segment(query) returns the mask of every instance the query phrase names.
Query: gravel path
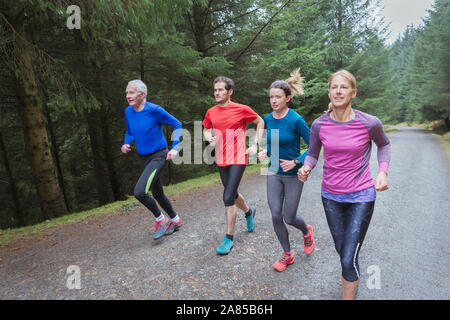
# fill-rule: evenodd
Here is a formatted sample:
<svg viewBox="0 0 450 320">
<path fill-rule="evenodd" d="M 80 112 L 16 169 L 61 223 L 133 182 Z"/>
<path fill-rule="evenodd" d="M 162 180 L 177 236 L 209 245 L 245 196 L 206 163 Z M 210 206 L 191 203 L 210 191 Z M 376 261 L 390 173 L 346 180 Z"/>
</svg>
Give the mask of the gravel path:
<svg viewBox="0 0 450 320">
<path fill-rule="evenodd" d="M 250 175 L 242 181 L 240 191 L 248 200 L 249 205 L 257 208 L 254 233 L 247 233 L 243 214 L 239 214 L 235 236 L 235 246 L 228 256 L 217 256 L 215 249 L 224 237 L 225 221 L 221 185 L 199 189 L 170 197 L 185 225 L 177 232 L 158 241 L 152 241 L 154 219 L 140 204 L 129 214 L 116 213 L 110 216 L 50 229 L 44 237 L 14 243 L 0 248 L 0 299 L 233 299 L 296 299 L 340 299 L 340 265 L 325 218 L 320 196 L 320 187 L 322 160 L 305 186 L 298 212 L 307 222 L 315 226 L 316 251 L 307 258 L 303 253 L 303 242 L 300 232 L 289 226 L 292 249 L 296 251 L 296 262 L 281 274 L 273 270 L 272 265 L 281 254 L 281 248 L 274 233 L 266 198 L 266 177 L 259 174 Z M 392 156 L 388 191 L 378 194 L 374 216 L 360 254 L 361 282 L 358 299 L 450 299 L 450 240 L 449 236 L 450 188 L 450 176 L 449 163 L 437 137 L 420 130 L 408 130 L 400 127 L 398 132 L 391 135 Z M 79 268 L 81 289 L 68 289 L 67 280 L 77 274 L 67 273 L 68 267 L 73 265 Z M 371 169 L 376 172 L 376 152 L 372 152 Z"/>
</svg>

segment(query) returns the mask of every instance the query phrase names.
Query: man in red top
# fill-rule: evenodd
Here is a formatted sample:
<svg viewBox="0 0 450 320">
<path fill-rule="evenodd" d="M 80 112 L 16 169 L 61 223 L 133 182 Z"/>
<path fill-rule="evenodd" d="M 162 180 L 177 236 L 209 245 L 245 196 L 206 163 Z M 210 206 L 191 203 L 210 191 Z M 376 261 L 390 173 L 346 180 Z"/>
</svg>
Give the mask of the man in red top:
<svg viewBox="0 0 450 320">
<path fill-rule="evenodd" d="M 233 92 L 234 83 L 231 79 L 221 76 L 214 79 L 214 95 L 218 104 L 208 110 L 203 121 L 203 133 L 205 138 L 211 145 L 216 146 L 216 162 L 219 168 L 220 177 L 224 187 L 223 199 L 225 206 L 227 225 L 227 230 L 226 235 L 222 243 L 216 250 L 220 254 L 228 254 L 233 246 L 233 237 L 237 214 L 236 206 L 245 213 L 248 231 L 253 232 L 254 228 L 254 224 L 253 220 L 256 210 L 248 207 L 244 198 L 237 190 L 247 164 L 247 154 L 254 155 L 257 153 L 258 143 L 262 137 L 264 126 L 264 120 L 248 106 L 236 103 L 230 100 Z M 246 127 L 251 121 L 257 125 L 257 132 L 254 143 L 250 148 L 246 149 Z M 211 127 L 214 132 L 214 137 L 211 132 Z"/>
</svg>

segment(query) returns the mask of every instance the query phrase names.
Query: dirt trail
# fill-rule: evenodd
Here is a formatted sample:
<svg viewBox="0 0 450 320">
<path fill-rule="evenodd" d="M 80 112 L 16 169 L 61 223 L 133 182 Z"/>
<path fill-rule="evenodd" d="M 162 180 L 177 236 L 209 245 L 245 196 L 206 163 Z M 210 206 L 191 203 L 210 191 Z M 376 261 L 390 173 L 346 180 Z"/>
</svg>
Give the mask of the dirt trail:
<svg viewBox="0 0 450 320">
<path fill-rule="evenodd" d="M 299 213 L 307 222 L 315 226 L 316 250 L 310 258 L 303 255 L 303 241 L 299 231 L 289 226 L 292 249 L 296 252 L 296 262 L 281 274 L 273 270 L 272 265 L 281 254 L 281 249 L 273 230 L 271 218 L 266 199 L 266 177 L 258 174 L 250 175 L 242 181 L 240 191 L 248 200 L 249 205 L 257 208 L 254 233 L 247 232 L 243 213 L 239 214 L 235 236 L 235 246 L 228 256 L 217 256 L 215 249 L 223 239 L 225 228 L 225 219 L 222 201 L 222 188 L 220 184 L 169 197 L 185 223 L 181 230 L 158 241 L 152 241 L 154 219 L 141 204 L 125 216 L 119 212 L 109 216 L 49 229 L 43 237 L 18 242 L 0 248 L 0 299 L 256 299 L 340 299 L 340 265 L 324 215 L 320 194 L 321 160 L 304 188 Z M 390 190 L 378 195 L 374 216 L 359 258 L 361 278 L 358 299 L 449 299 L 450 265 L 449 211 L 450 172 L 447 158 L 437 138 L 420 130 L 401 130 L 390 136 L 392 144 L 392 158 L 389 178 Z M 66 281 L 71 275 L 66 272 L 70 265 L 79 266 L 81 289 L 68 289 Z M 379 271 L 379 289 L 366 283 L 374 277 L 373 269 Z M 376 152 L 372 152 L 371 171 L 376 172 Z"/>
</svg>

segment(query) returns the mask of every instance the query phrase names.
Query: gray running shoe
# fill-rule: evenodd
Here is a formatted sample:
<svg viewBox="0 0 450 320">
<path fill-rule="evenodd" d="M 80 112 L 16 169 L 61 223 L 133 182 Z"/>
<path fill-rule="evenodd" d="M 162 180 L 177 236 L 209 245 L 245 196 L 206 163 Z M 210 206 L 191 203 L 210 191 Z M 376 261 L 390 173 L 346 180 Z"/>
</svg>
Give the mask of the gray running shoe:
<svg viewBox="0 0 450 320">
<path fill-rule="evenodd" d="M 183 224 L 181 218 L 178 223 L 177 223 L 170 221 L 167 228 L 166 233 L 166 235 L 169 235 L 178 230 L 181 228 L 182 224 Z"/>
<path fill-rule="evenodd" d="M 153 237 L 154 240 L 156 240 L 160 238 L 165 235 L 168 228 L 169 222 L 170 221 L 166 221 L 166 223 L 156 221 L 155 224 L 155 231 Z"/>
</svg>

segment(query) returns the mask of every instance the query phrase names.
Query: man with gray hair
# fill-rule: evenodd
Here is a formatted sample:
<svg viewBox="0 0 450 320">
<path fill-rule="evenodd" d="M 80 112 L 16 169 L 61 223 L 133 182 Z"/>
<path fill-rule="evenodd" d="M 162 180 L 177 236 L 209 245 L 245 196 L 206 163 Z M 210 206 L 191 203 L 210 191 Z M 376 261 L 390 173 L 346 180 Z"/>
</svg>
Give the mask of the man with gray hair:
<svg viewBox="0 0 450 320">
<path fill-rule="evenodd" d="M 142 172 L 134 190 L 134 196 L 146 207 L 152 212 L 156 219 L 155 226 L 155 232 L 153 238 L 158 239 L 165 235 L 170 234 L 179 229 L 182 225 L 182 221 L 174 210 L 169 199 L 165 196 L 161 182 L 160 175 L 167 161 L 172 159 L 178 155 L 178 146 L 180 142 L 181 128 L 181 122 L 171 115 L 160 106 L 146 101 L 147 91 L 147 86 L 140 80 L 133 80 L 128 83 L 126 90 L 126 98 L 129 105 L 125 110 L 125 115 L 126 129 L 124 143 L 121 148 L 122 153 L 126 154 L 131 151 L 131 144 L 134 139 L 137 151 L 140 157 Z M 167 143 L 163 133 L 162 127 L 163 123 L 174 128 L 172 149 L 169 152 Z M 168 215 L 170 219 L 165 216 L 157 206 L 156 200 Z M 148 195 L 150 189 L 154 198 Z"/>
</svg>

